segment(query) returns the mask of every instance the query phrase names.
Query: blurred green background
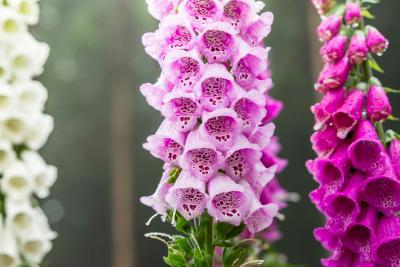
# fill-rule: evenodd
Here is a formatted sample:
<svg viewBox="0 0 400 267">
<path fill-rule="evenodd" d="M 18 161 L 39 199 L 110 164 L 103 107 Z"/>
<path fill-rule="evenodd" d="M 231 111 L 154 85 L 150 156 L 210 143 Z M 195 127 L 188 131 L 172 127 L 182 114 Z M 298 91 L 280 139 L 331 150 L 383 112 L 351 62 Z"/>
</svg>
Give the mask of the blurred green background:
<svg viewBox="0 0 400 267">
<path fill-rule="evenodd" d="M 86 0 L 82 1 L 60 0 L 41 0 L 41 23 L 33 30 L 38 38 L 49 43 L 52 49 L 51 56 L 41 80 L 48 87 L 50 99 L 46 110 L 55 117 L 56 128 L 43 152 L 49 162 L 59 167 L 59 180 L 53 189 L 51 197 L 43 205 L 59 235 L 48 258 L 48 267 L 93 266 L 99 267 L 164 266 L 161 259 L 165 252 L 165 247 L 159 242 L 144 238 L 144 233 L 154 231 L 172 232 L 171 228 L 158 222 L 146 228 L 145 223 L 153 212 L 139 203 L 139 197 L 153 192 L 159 179 L 161 171 L 161 161 L 155 159 L 141 147 L 147 136 L 156 130 L 161 120 L 160 114 L 148 106 L 138 90 L 141 83 L 155 81 L 160 71 L 155 61 L 145 54 L 141 42 L 141 36 L 144 32 L 156 30 L 157 22 L 146 12 L 145 0 Z M 319 259 L 324 254 L 318 243 L 313 240 L 312 229 L 322 223 L 320 216 L 308 201 L 307 193 L 316 186 L 304 168 L 304 162 L 312 156 L 309 140 L 313 122 L 309 108 L 316 98 L 313 91 L 313 80 L 320 65 L 315 49 L 319 47 L 312 27 L 319 20 L 307 0 L 268 0 L 267 8 L 274 12 L 276 18 L 273 31 L 267 42 L 272 48 L 272 69 L 274 74 L 275 88 L 271 94 L 284 101 L 286 107 L 277 122 L 278 133 L 284 146 L 283 156 L 290 159 L 290 165 L 279 178 L 288 190 L 301 193 L 302 201 L 292 205 L 285 212 L 287 219 L 281 225 L 285 236 L 278 246 L 281 251 L 287 254 L 291 262 L 312 266 L 320 266 Z M 388 86 L 396 88 L 400 86 L 399 66 L 400 38 L 397 26 L 400 20 L 396 13 L 400 6 L 399 0 L 383 0 L 382 4 L 372 10 L 378 18 L 374 23 L 391 39 L 391 48 L 379 61 L 386 72 L 382 80 Z M 400 98 L 392 99 L 396 114 L 400 114 Z"/>
</svg>

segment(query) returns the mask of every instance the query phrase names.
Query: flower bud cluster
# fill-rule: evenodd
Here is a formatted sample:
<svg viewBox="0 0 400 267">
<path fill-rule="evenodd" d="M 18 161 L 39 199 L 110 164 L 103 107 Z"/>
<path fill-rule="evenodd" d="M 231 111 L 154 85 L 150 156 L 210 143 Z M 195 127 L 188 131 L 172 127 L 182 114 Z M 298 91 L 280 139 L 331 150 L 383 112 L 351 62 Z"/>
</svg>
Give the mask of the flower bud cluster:
<svg viewBox="0 0 400 267">
<path fill-rule="evenodd" d="M 387 39 L 376 29 L 370 26 L 364 27 L 362 8 L 359 1 L 347 1 L 346 5 L 337 6 L 337 12 L 331 12 L 329 16 L 322 17 L 322 21 L 317 31 L 323 45 L 320 53 L 325 63 L 316 85 L 316 90 L 323 94 L 321 101 L 311 108 L 316 120 L 315 131 L 311 138 L 313 147 L 318 159 L 307 161 L 307 167 L 320 187 L 310 193 L 311 200 L 326 217 L 326 225 L 315 230 L 314 235 L 331 254 L 330 258 L 321 260 L 324 266 L 399 266 L 400 262 L 400 171 L 400 141 L 393 137 L 388 143 L 383 135 L 382 124 L 393 112 L 384 88 L 380 84 L 371 74 L 375 63 L 372 55 L 384 53 L 388 45 Z"/>
<path fill-rule="evenodd" d="M 41 83 L 32 79 L 43 71 L 43 66 L 49 54 L 49 48 L 47 44 L 38 42 L 28 31 L 28 27 L 37 23 L 39 14 L 38 0 L 6 0 L 0 2 L 0 266 L 12 267 L 27 266 L 38 266 L 51 248 L 51 240 L 55 238 L 55 233 L 51 231 L 46 216 L 38 205 L 37 198 L 44 198 L 48 196 L 50 187 L 54 184 L 57 174 L 56 167 L 47 165 L 37 151 L 43 146 L 53 128 L 53 120 L 50 116 L 43 113 L 45 103 L 47 99 L 47 91 Z"/>
<path fill-rule="evenodd" d="M 165 119 L 156 133 L 149 137 L 144 147 L 164 162 L 164 174 L 154 195 L 140 199 L 144 204 L 152 207 L 159 214 L 166 216 L 168 210 L 175 210 L 188 221 L 201 216 L 206 210 L 216 221 L 239 225 L 244 223 L 251 234 L 262 231 L 270 226 L 278 212 L 284 205 L 286 193 L 274 178 L 276 173 L 284 167 L 285 161 L 278 158 L 279 146 L 274 133 L 275 126 L 271 122 L 280 112 L 282 104 L 268 95 L 272 85 L 268 58 L 269 48 L 265 48 L 263 41 L 270 33 L 273 17 L 271 12 L 260 13 L 264 6 L 261 1 L 247 0 L 170 0 L 166 1 L 148 0 L 149 12 L 160 21 L 159 30 L 143 35 L 143 42 L 147 53 L 159 62 L 162 69 L 161 75 L 156 84 L 143 84 L 141 91 L 151 106 L 160 111 Z"/>
</svg>

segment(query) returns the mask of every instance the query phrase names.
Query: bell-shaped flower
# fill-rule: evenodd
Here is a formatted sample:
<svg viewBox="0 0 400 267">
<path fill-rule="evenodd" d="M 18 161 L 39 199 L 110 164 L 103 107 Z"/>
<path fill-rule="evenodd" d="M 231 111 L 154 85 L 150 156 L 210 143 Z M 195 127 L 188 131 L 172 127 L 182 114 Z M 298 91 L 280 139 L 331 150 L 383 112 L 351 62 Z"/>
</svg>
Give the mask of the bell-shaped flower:
<svg viewBox="0 0 400 267">
<path fill-rule="evenodd" d="M 325 259 L 322 259 L 321 262 L 322 266 L 327 267 L 348 267 L 352 266 L 352 261 L 353 263 L 354 256 L 350 251 L 343 249 L 343 250 L 337 253 L 332 254 L 329 258 Z"/>
<path fill-rule="evenodd" d="M 27 31 L 27 27 L 23 20 L 22 16 L 21 16 L 14 10 L 10 8 L 6 8 L 2 7 L 0 11 L 0 40 L 7 43 L 14 42 L 18 40 L 17 38 L 20 38 L 22 34 L 26 32 Z"/>
<path fill-rule="evenodd" d="M 26 145 L 33 150 L 37 150 L 41 148 L 45 143 L 47 141 L 50 134 L 54 128 L 54 120 L 52 116 L 45 114 L 40 113 L 30 118 L 29 128 L 26 139 Z"/>
<path fill-rule="evenodd" d="M 313 150 L 317 153 L 319 157 L 323 157 L 328 156 L 333 152 L 340 143 L 342 141 L 337 136 L 336 128 L 332 126 L 328 126 L 324 129 L 314 133 L 311 137 L 312 147 L 313 145 Z"/>
<path fill-rule="evenodd" d="M 337 136 L 342 139 L 346 138 L 348 134 L 362 118 L 362 114 L 364 101 L 364 93 L 357 89 L 353 89 L 347 96 L 343 104 L 332 116 L 332 121 L 337 130 Z"/>
<path fill-rule="evenodd" d="M 9 6 L 17 12 L 22 18 L 24 22 L 30 25 L 34 25 L 38 23 L 39 17 L 39 7 L 38 0 L 9 0 L 8 2 Z"/>
<path fill-rule="evenodd" d="M 360 255 L 355 255 L 354 262 L 353 260 L 352 267 L 378 267 L 378 266 L 374 261 L 367 259 Z"/>
<path fill-rule="evenodd" d="M 324 18 L 319 26 L 318 25 L 317 32 L 318 36 L 321 41 L 327 41 L 331 39 L 336 36 L 339 32 L 341 27 L 342 21 L 342 17 L 335 15 L 331 15 L 331 16 Z"/>
<path fill-rule="evenodd" d="M 166 95 L 163 101 L 165 103 L 162 108 L 162 113 L 164 117 L 172 122 L 176 130 L 180 132 L 187 132 L 193 129 L 197 125 L 199 117 L 201 116 L 201 107 L 193 93 L 182 93 L 178 91 L 177 92 L 173 92 Z"/>
<path fill-rule="evenodd" d="M 229 0 L 223 2 L 226 2 L 223 7 L 223 16 L 222 20 L 229 23 L 238 31 L 245 29 L 245 28 L 255 16 L 255 1 L 243 0 Z"/>
<path fill-rule="evenodd" d="M 12 146 L 12 144 L 8 141 L 4 139 L 0 139 L 0 173 L 3 173 L 5 169 L 9 167 L 16 159 L 17 158 Z"/>
<path fill-rule="evenodd" d="M 348 155 L 352 163 L 352 166 L 360 170 L 366 172 L 370 176 L 384 174 L 390 170 L 390 175 L 394 175 L 394 171 L 391 164 L 389 157 L 386 153 L 385 149 L 383 145 L 379 139 L 373 126 L 368 120 L 362 120 L 357 127 L 353 135 L 353 141 L 348 150 Z"/>
<path fill-rule="evenodd" d="M 260 91 L 265 92 L 267 88 L 263 88 L 266 80 L 266 74 L 268 67 L 268 56 L 270 48 L 265 49 L 261 47 L 251 47 L 248 45 L 241 42 L 239 48 L 239 52 L 234 58 L 232 65 L 233 67 L 232 72 L 235 77 L 236 83 L 246 90 L 255 89 L 260 89 Z"/>
<path fill-rule="evenodd" d="M 183 14 L 193 27 L 200 30 L 205 28 L 205 27 L 221 18 L 222 14 L 222 5 L 221 1 L 215 0 L 183 0 L 180 4 L 178 8 L 178 13 Z"/>
<path fill-rule="evenodd" d="M 372 262 L 372 257 L 371 253 L 372 243 L 375 239 L 375 231 L 377 224 L 378 215 L 376 209 L 365 204 L 360 215 L 356 222 L 352 222 L 347 228 L 344 234 L 343 238 L 343 242 L 346 247 L 353 252 L 360 255 L 360 260 L 364 262 Z"/>
<path fill-rule="evenodd" d="M 258 126 L 254 128 L 253 132 L 249 134 L 249 139 L 252 143 L 256 144 L 262 149 L 266 147 L 271 141 L 275 130 L 275 124 L 271 123 L 268 124 L 263 126 Z"/>
<path fill-rule="evenodd" d="M 373 253 L 375 261 L 381 266 L 388 266 L 393 267 L 399 264 L 400 260 L 400 217 L 387 217 L 383 216 L 385 217 L 380 218 L 378 224 L 376 237 L 376 241 L 373 246 Z"/>
<path fill-rule="evenodd" d="M 44 108 L 45 103 L 47 100 L 48 94 L 46 89 L 40 82 L 36 81 L 31 81 L 21 81 L 14 84 L 14 89 L 16 93 L 17 99 L 19 106 L 23 111 L 27 113 L 36 112 L 42 112 Z"/>
<path fill-rule="evenodd" d="M 164 105 L 163 100 L 166 94 L 171 91 L 173 87 L 165 78 L 166 77 L 160 77 L 160 79 L 154 85 L 149 83 L 144 84 L 140 86 L 140 91 L 144 97 L 145 97 L 148 104 L 155 109 L 160 111 L 162 106 Z"/>
<path fill-rule="evenodd" d="M 347 57 L 343 57 L 343 58 L 335 63 L 326 63 L 323 69 L 320 74 L 317 82 L 315 86 L 316 90 L 323 93 L 336 88 L 342 87 L 345 83 L 348 77 L 348 75 L 351 69 L 351 66 Z"/>
<path fill-rule="evenodd" d="M 207 195 L 205 191 L 206 186 L 204 182 L 191 175 L 188 171 L 182 171 L 175 184 L 169 189 L 169 193 L 166 195 L 166 199 L 169 204 L 173 209 L 178 211 L 186 220 L 190 220 L 198 217 L 202 215 L 206 206 L 207 200 Z"/>
<path fill-rule="evenodd" d="M 191 50 L 195 43 L 196 35 L 191 26 L 181 15 L 177 14 L 165 17 L 160 24 L 159 29 L 155 32 L 145 33 L 142 38 L 142 42 L 145 48 L 145 51 L 152 57 L 157 60 L 162 60 L 169 51 L 176 49 L 187 50 Z"/>
<path fill-rule="evenodd" d="M 13 71 L 14 76 L 19 79 L 29 79 L 42 73 L 43 71 L 43 66 L 49 55 L 49 47 L 46 43 L 42 43 L 35 40 L 32 36 L 28 35 L 24 35 L 13 48 L 10 52 L 10 57 L 11 67 Z"/>
<path fill-rule="evenodd" d="M 355 173 L 348 177 L 347 176 L 347 181 L 344 186 L 343 189 L 338 192 L 327 195 L 324 200 L 324 209 L 327 215 L 332 218 L 343 221 L 346 224 L 356 219 L 360 213 L 360 208 L 358 203 L 360 202 L 360 192 L 359 188 L 363 181 L 364 177 L 361 173 Z"/>
<path fill-rule="evenodd" d="M 246 192 L 245 188 L 241 185 L 235 183 L 232 179 L 225 175 L 219 175 L 210 180 L 208 184 L 209 199 L 207 205 L 207 209 L 210 215 L 214 217 L 217 221 L 226 222 L 234 225 L 239 226 L 249 211 L 250 205 L 250 199 Z"/>
<path fill-rule="evenodd" d="M 383 87 L 373 85 L 369 88 L 366 101 L 366 105 L 367 115 L 369 119 L 375 122 L 387 119 L 388 116 L 392 114 L 392 108 L 388 97 Z"/>
<path fill-rule="evenodd" d="M 384 53 L 388 47 L 389 43 L 389 41 L 375 28 L 371 26 L 368 26 L 367 31 L 367 45 L 368 47 L 370 52 L 373 53 L 380 55 Z"/>
<path fill-rule="evenodd" d="M 8 85 L 9 84 L 4 84 L 0 83 L 0 120 L 1 120 L 8 117 L 15 107 L 16 103 L 16 99 L 13 87 Z"/>
<path fill-rule="evenodd" d="M 202 119 L 203 123 L 200 127 L 200 132 L 204 138 L 214 144 L 219 150 L 223 151 L 227 151 L 234 143 L 237 137 L 240 133 L 242 128 L 242 124 L 237 115 L 232 109 L 223 108 L 214 111 L 210 113 L 203 113 Z"/>
<path fill-rule="evenodd" d="M 358 26 L 358 25 L 362 20 L 363 19 L 361 9 L 359 2 L 347 2 L 346 6 L 346 10 L 344 15 L 345 21 L 347 25 Z"/>
<path fill-rule="evenodd" d="M 395 178 L 389 175 L 379 175 L 368 178 L 363 184 L 361 189 L 363 200 L 387 215 L 392 216 L 400 212 L 400 182 Z"/>
<path fill-rule="evenodd" d="M 261 14 L 260 14 L 256 20 L 250 24 L 246 28 L 241 34 L 242 38 L 251 46 L 255 47 L 257 46 L 261 46 L 262 43 L 265 38 L 270 34 L 274 20 L 274 17 L 272 12 L 265 12 Z"/>
<path fill-rule="evenodd" d="M 269 96 L 267 96 L 266 99 L 266 105 L 265 107 L 266 111 L 266 115 L 263 119 L 261 125 L 263 125 L 267 124 L 271 122 L 276 118 L 278 117 L 283 108 L 283 103 L 280 101 L 273 98 Z"/>
<path fill-rule="evenodd" d="M 186 137 L 185 134 L 178 132 L 170 121 L 164 120 L 155 135 L 149 136 L 146 143 L 142 146 L 147 150 L 154 156 L 168 163 L 177 163 L 184 150 L 184 146 Z"/>
<path fill-rule="evenodd" d="M 5 52 L 0 50 L 0 82 L 1 86 L 5 86 L 3 84 L 7 83 L 10 79 L 12 75 L 12 71 L 10 65 L 10 63 L 8 57 L 4 54 L 6 54 Z"/>
<path fill-rule="evenodd" d="M 398 179 L 400 179 L 400 140 L 396 139 L 395 139 L 391 141 L 388 152 L 395 172 Z"/>
<path fill-rule="evenodd" d="M 336 112 L 342 105 L 345 99 L 346 92 L 342 87 L 337 89 L 328 91 L 323 97 L 320 102 L 312 106 L 311 110 L 314 115 L 316 123 L 313 130 L 318 130 L 322 129 L 325 125 L 331 118 L 332 114 Z"/>
<path fill-rule="evenodd" d="M 5 267 L 19 267 L 21 263 L 21 261 L 17 245 L 17 241 L 12 231 L 8 225 L 4 225 L 2 220 L 0 220 L 0 264 Z"/>
<path fill-rule="evenodd" d="M 313 165 L 312 168 L 313 173 L 316 180 L 318 182 L 327 189 L 328 192 L 334 193 L 341 189 L 345 182 L 345 178 L 347 174 L 350 169 L 350 162 L 347 155 L 348 144 L 344 143 L 339 146 L 333 153 L 329 158 L 321 158 L 316 160 Z"/>
<path fill-rule="evenodd" d="M 18 236 L 22 236 L 34 230 L 35 218 L 36 214 L 29 200 L 18 201 L 14 201 L 10 199 L 6 203 L 7 217 L 6 219 L 8 224 L 14 233 Z"/>
<path fill-rule="evenodd" d="M 47 165 L 43 159 L 37 152 L 29 151 L 24 151 L 21 156 L 22 160 L 26 165 L 29 171 L 33 178 L 33 186 L 35 194 L 40 198 L 44 198 L 48 196 L 50 188 L 53 186 L 57 178 L 57 169 L 53 166 Z"/>
<path fill-rule="evenodd" d="M 205 69 L 200 81 L 196 86 L 195 90 L 202 105 L 204 109 L 208 111 L 212 111 L 219 108 L 225 108 L 229 106 L 233 99 L 235 99 L 236 93 L 235 83 L 233 77 L 227 70 L 225 66 L 220 64 L 209 64 Z"/>
<path fill-rule="evenodd" d="M 233 102 L 231 106 L 238 116 L 242 122 L 243 126 L 243 132 L 247 135 L 251 134 L 258 125 L 260 125 L 263 119 L 266 115 L 266 111 L 265 106 L 266 105 L 265 96 L 258 91 L 252 90 L 253 91 L 239 93 L 237 99 Z"/>
<path fill-rule="evenodd" d="M 260 161 L 262 155 L 260 151 L 258 146 L 249 142 L 246 138 L 242 136 L 238 136 L 238 137 L 233 145 L 226 153 L 226 163 L 225 168 L 226 174 L 236 181 L 243 179 L 250 178 L 256 174 L 257 168 L 261 162 Z"/>
<path fill-rule="evenodd" d="M 174 84 L 176 88 L 181 89 L 185 91 L 193 91 L 193 87 L 201 77 L 203 71 L 204 65 L 197 51 L 193 50 L 189 51 L 178 50 L 174 50 L 166 56 L 165 60 L 163 64 L 163 68 L 165 77 L 170 83 Z"/>
<path fill-rule="evenodd" d="M 23 143 L 21 142 L 25 141 L 29 131 L 29 124 L 27 116 L 23 114 L 14 111 L 10 113 L 1 121 L 0 122 L 0 127 L 2 134 L 3 137 L 6 138 L 12 142 L 16 144 Z"/>
<path fill-rule="evenodd" d="M 168 204 L 165 199 L 167 194 L 168 194 L 169 190 L 172 186 L 169 182 L 168 184 L 168 178 L 172 169 L 172 168 L 169 167 L 165 169 L 161 179 L 157 188 L 153 195 L 149 196 L 145 196 L 140 198 L 140 202 L 145 205 L 150 207 L 156 211 L 158 215 L 159 214 L 165 217 L 167 216 Z"/>
<path fill-rule="evenodd" d="M 25 199 L 29 197 L 33 190 L 33 183 L 32 178 L 27 167 L 23 163 L 18 161 L 19 162 L 15 162 L 4 171 L 3 176 L 0 182 L 2 192 L 8 197 L 12 199 L 17 201 Z"/>
<path fill-rule="evenodd" d="M 323 45 L 320 51 L 320 54 L 324 61 L 329 63 L 333 63 L 343 58 L 346 52 L 347 37 L 343 35 L 337 35 Z"/>
<path fill-rule="evenodd" d="M 247 193 L 251 199 L 251 205 L 248 214 L 244 220 L 245 225 L 251 234 L 254 234 L 262 231 L 269 227 L 272 223 L 279 210 L 278 204 L 272 203 L 264 205 L 261 204 L 258 197 L 254 193 L 250 185 L 245 182 L 240 183 L 246 187 Z"/>
<path fill-rule="evenodd" d="M 167 16 L 171 14 L 175 13 L 179 3 L 182 1 L 180 0 L 146 0 L 146 1 L 148 8 L 148 12 L 155 18 L 159 20 L 162 20 Z"/>
<path fill-rule="evenodd" d="M 199 35 L 198 40 L 198 48 L 202 55 L 207 59 L 207 63 L 224 63 L 232 59 L 232 57 L 237 50 L 236 35 L 235 29 L 231 25 L 227 23 L 216 22 L 207 26 L 207 28 Z"/>
<path fill-rule="evenodd" d="M 196 130 L 189 133 L 185 146 L 185 150 L 181 159 L 180 164 L 184 170 L 188 171 L 194 176 L 203 181 L 206 182 L 214 176 L 220 167 L 222 167 L 222 155 L 217 151 L 216 146 L 203 138 L 201 136 L 198 130 Z"/>
<path fill-rule="evenodd" d="M 334 233 L 325 227 L 319 227 L 321 228 L 316 228 L 313 233 L 316 240 L 320 242 L 325 249 L 335 254 L 343 248 L 343 245 L 341 240 L 338 235 Z"/>
<path fill-rule="evenodd" d="M 351 64 L 359 64 L 366 60 L 368 56 L 368 50 L 366 38 L 364 33 L 362 32 L 356 32 L 352 37 L 349 45 L 348 52 L 348 57 Z"/>
<path fill-rule="evenodd" d="M 267 168 L 269 168 L 275 165 L 277 166 L 277 173 L 278 173 L 282 172 L 285 167 L 287 166 L 288 162 L 286 159 L 283 159 L 277 156 L 274 152 L 270 150 L 270 145 L 269 145 L 262 150 L 262 154 L 261 161 L 263 165 Z"/>
</svg>

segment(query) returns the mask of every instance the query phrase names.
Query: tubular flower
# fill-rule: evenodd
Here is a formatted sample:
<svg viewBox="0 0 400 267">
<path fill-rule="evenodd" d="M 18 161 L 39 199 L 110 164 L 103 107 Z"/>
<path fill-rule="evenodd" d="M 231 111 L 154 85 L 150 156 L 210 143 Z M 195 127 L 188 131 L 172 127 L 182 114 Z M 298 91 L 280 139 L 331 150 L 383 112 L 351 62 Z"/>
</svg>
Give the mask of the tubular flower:
<svg viewBox="0 0 400 267">
<path fill-rule="evenodd" d="M 385 133 L 382 123 L 391 117 L 392 109 L 384 88 L 373 75 L 373 54 L 382 54 L 388 46 L 388 41 L 378 30 L 370 26 L 366 26 L 360 11 L 364 8 L 361 1 L 347 1 L 346 10 L 339 3 L 334 14 L 324 20 L 318 29 L 323 45 L 321 55 L 326 64 L 320 75 L 316 87 L 317 91 L 323 94 L 322 100 L 311 108 L 316 120 L 315 132 L 310 139 L 317 155 L 316 159 L 308 161 L 306 166 L 319 186 L 308 195 L 317 208 L 326 218 L 326 225 L 314 231 L 315 238 L 331 253 L 330 257 L 321 261 L 323 266 L 398 266 L 400 262 L 400 239 L 399 235 L 400 225 L 398 217 L 400 213 L 400 175 L 399 171 L 400 153 L 400 135 L 390 130 Z M 337 34 L 339 27 L 350 42 L 341 53 L 341 46 L 334 44 L 341 35 Z M 343 58 L 336 62 L 334 60 L 338 54 L 343 54 Z"/>
<path fill-rule="evenodd" d="M 260 1 L 248 0 L 201 0 L 163 1 L 147 0 L 149 12 L 160 21 L 159 29 L 152 33 L 145 33 L 142 39 L 146 52 L 158 62 L 162 68 L 161 76 L 155 84 L 144 84 L 140 89 L 150 105 L 162 113 L 164 120 L 156 133 L 148 138 L 144 148 L 165 163 L 164 175 L 155 193 L 141 199 L 142 203 L 153 208 L 157 213 L 173 222 L 176 216 L 181 216 L 188 221 L 195 221 L 207 214 L 213 218 L 214 223 L 223 222 L 233 226 L 246 225 L 249 233 L 253 234 L 267 230 L 271 226 L 279 210 L 286 207 L 286 201 L 292 197 L 279 185 L 275 174 L 286 166 L 286 161 L 277 157 L 280 147 L 274 135 L 275 126 L 272 122 L 282 109 L 282 104 L 268 95 L 272 85 L 268 56 L 270 49 L 264 46 L 263 41 L 270 33 L 273 17 L 271 12 L 260 13 L 264 6 Z M 168 212 L 173 212 L 174 218 L 168 218 Z"/>
<path fill-rule="evenodd" d="M 11 0 L 0 2 L 0 265 L 9 267 L 30 266 L 38 266 L 52 247 L 52 240 L 57 236 L 50 228 L 46 216 L 38 205 L 38 199 L 46 198 L 57 177 L 56 167 L 48 165 L 37 152 L 44 145 L 53 128 L 53 121 L 52 117 L 44 113 L 44 107 L 47 100 L 47 89 L 39 82 L 34 80 L 35 76 L 41 74 L 49 53 L 49 48 L 47 44 L 39 42 L 29 33 L 28 27 L 37 23 L 39 15 L 39 5 L 37 0 Z"/>
</svg>

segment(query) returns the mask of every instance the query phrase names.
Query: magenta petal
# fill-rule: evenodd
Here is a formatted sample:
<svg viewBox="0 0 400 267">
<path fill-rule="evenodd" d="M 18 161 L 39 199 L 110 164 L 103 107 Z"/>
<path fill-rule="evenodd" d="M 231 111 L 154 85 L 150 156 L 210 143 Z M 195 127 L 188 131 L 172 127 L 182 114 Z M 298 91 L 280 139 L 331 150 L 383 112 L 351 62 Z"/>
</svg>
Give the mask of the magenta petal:
<svg viewBox="0 0 400 267">
<path fill-rule="evenodd" d="M 341 144 L 337 149 L 328 159 L 317 159 L 314 163 L 313 169 L 315 178 L 322 186 L 326 187 L 328 192 L 335 192 L 341 189 L 344 184 L 345 180 L 345 176 L 350 168 L 350 164 L 349 160 L 347 156 L 347 144 Z"/>
<path fill-rule="evenodd" d="M 349 60 L 351 64 L 359 64 L 366 60 L 368 56 L 368 49 L 367 45 L 366 38 L 363 32 L 356 32 L 351 39 L 349 46 L 348 53 Z"/>
<path fill-rule="evenodd" d="M 397 178 L 400 179 L 400 140 L 396 139 L 393 139 L 389 147 L 389 155 L 394 169 L 396 174 Z"/>
<path fill-rule="evenodd" d="M 265 108 L 267 113 L 266 114 L 262 121 L 262 125 L 268 124 L 268 123 L 272 121 L 279 115 L 283 108 L 283 104 L 282 102 L 271 97 L 267 97 L 267 100 Z"/>
<path fill-rule="evenodd" d="M 342 87 L 346 81 L 351 68 L 351 66 L 346 56 L 342 58 L 342 59 L 335 63 L 327 63 L 324 67 L 319 76 L 317 84 L 315 85 L 315 89 L 320 92 L 326 92 L 330 90 Z"/>
<path fill-rule="evenodd" d="M 333 233 L 328 229 L 323 227 L 319 227 L 321 228 L 316 228 L 314 231 L 314 236 L 317 241 L 321 242 L 322 246 L 327 250 L 333 252 L 342 249 L 342 243 L 340 237 Z"/>
<path fill-rule="evenodd" d="M 326 41 L 329 40 L 338 34 L 341 26 L 342 18 L 342 17 L 334 15 L 324 18 L 320 25 L 318 26 L 317 30 L 320 40 Z"/>
<path fill-rule="evenodd" d="M 333 126 L 329 126 L 324 129 L 320 131 L 314 133 L 311 137 L 311 141 L 313 146 L 313 150 L 321 157 L 328 156 L 334 151 L 336 147 L 340 144 L 341 140 L 337 137 L 336 128 L 332 127 Z"/>
<path fill-rule="evenodd" d="M 342 88 L 329 91 L 325 94 L 320 102 L 311 107 L 311 111 L 313 112 L 316 122 L 315 129 L 317 130 L 321 129 L 326 122 L 330 119 L 332 114 L 338 110 L 342 105 L 345 98 L 345 90 Z"/>
<path fill-rule="evenodd" d="M 324 209 L 327 215 L 333 218 L 340 219 L 344 221 L 353 220 L 359 215 L 360 211 L 359 203 L 360 199 L 360 194 L 359 187 L 362 182 L 364 178 L 362 174 L 356 173 L 349 177 L 349 178 L 342 190 L 339 192 L 327 195 L 324 200 Z"/>
<path fill-rule="evenodd" d="M 375 28 L 370 26 L 368 27 L 367 40 L 367 44 L 369 49 L 371 53 L 381 54 L 385 52 L 389 44 L 389 41 Z"/>
<path fill-rule="evenodd" d="M 375 239 L 375 230 L 377 222 L 378 216 L 376 209 L 369 206 L 365 206 L 362 211 L 357 221 L 350 224 L 347 228 L 344 234 L 343 238 L 343 242 L 346 247 L 350 250 L 360 255 L 360 260 L 367 262 L 371 262 L 372 260 L 371 249 L 372 243 Z"/>
<path fill-rule="evenodd" d="M 320 53 L 325 62 L 329 62 L 331 63 L 341 59 L 345 55 L 346 49 L 346 44 L 347 40 L 346 36 L 342 35 L 338 35 L 325 43 L 322 47 L 320 51 Z"/>
<path fill-rule="evenodd" d="M 361 90 L 353 89 L 346 98 L 341 108 L 332 115 L 332 121 L 338 132 L 337 134 L 340 139 L 345 139 L 347 135 L 361 119 L 363 108 L 364 98 L 364 94 Z"/>
<path fill-rule="evenodd" d="M 396 179 L 390 177 L 382 176 L 377 176 L 369 178 L 365 181 L 362 187 L 362 194 L 365 201 L 379 210 L 390 216 L 400 211 L 400 182 Z"/>
<path fill-rule="evenodd" d="M 373 254 L 375 259 L 379 264 L 381 266 L 394 267 L 399 266 L 400 262 L 400 217 L 382 217 L 380 220 L 378 225 L 376 242 L 373 247 Z"/>
<path fill-rule="evenodd" d="M 253 234 L 264 230 L 269 227 L 272 223 L 274 218 L 278 212 L 278 207 L 276 204 L 272 204 L 262 205 L 258 203 L 259 204 L 253 204 L 253 206 L 249 214 L 245 219 L 245 221 L 244 221 L 246 225 L 248 230 Z"/>
<path fill-rule="evenodd" d="M 388 97 L 383 87 L 379 86 L 374 86 L 374 85 L 369 88 L 367 96 L 366 106 L 367 112 L 367 116 L 373 121 L 380 121 L 386 119 L 392 112 L 392 108 Z"/>
<path fill-rule="evenodd" d="M 208 190 L 210 198 L 207 204 L 207 208 L 210 215 L 217 219 L 218 221 L 227 222 L 239 226 L 243 218 L 247 215 L 249 208 L 250 203 L 249 198 L 246 194 L 243 186 L 236 183 L 230 178 L 224 175 L 220 175 L 213 178 L 208 184 Z"/>
<path fill-rule="evenodd" d="M 352 265 L 352 267 L 378 267 L 378 265 L 373 261 L 366 259 L 363 258 L 363 256 L 357 255 L 356 256 Z"/>
<path fill-rule="evenodd" d="M 350 252 L 346 250 L 343 250 L 343 251 L 336 253 L 335 253 L 330 257 L 327 259 L 322 259 L 321 262 L 323 266 L 328 267 L 352 267 L 352 263 L 354 258 L 354 255 Z"/>
</svg>

